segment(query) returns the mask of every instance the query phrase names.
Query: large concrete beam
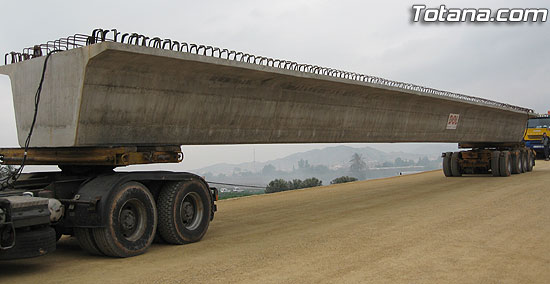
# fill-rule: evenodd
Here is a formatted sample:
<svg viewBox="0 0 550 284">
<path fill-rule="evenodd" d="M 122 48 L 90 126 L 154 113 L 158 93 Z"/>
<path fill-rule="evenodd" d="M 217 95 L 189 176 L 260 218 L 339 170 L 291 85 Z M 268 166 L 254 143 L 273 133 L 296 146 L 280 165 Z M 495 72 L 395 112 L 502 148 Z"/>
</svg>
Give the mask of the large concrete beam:
<svg viewBox="0 0 550 284">
<path fill-rule="evenodd" d="M 520 142 L 529 113 L 518 110 L 432 94 L 352 80 L 252 64 L 187 53 L 109 42 L 104 42 L 52 55 L 46 75 L 37 122 L 31 145 L 37 147 L 135 145 L 230 144 L 253 143 L 431 142 Z M 11 79 L 19 142 L 22 146 L 32 122 L 34 96 L 44 62 L 44 56 L 18 63 L 0 67 L 0 73 L 8 74 Z M 457 129 L 447 129 L 450 114 L 459 114 Z"/>
</svg>

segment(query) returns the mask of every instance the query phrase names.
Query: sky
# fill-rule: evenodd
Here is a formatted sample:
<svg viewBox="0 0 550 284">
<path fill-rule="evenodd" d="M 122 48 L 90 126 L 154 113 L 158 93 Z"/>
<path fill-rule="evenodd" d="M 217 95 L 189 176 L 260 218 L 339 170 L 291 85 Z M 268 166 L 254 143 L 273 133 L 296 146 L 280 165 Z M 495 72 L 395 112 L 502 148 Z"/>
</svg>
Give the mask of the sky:
<svg viewBox="0 0 550 284">
<path fill-rule="evenodd" d="M 505 23 L 474 24 L 470 23 L 442 24 L 412 23 L 412 4 L 423 4 L 429 7 L 437 7 L 442 4 L 458 8 L 550 8 L 550 1 L 377 1 L 307 1 L 303 0 L 255 1 L 240 0 L 226 1 L 98 1 L 88 2 L 51 0 L 47 1 L 25 1 L 24 7 L 17 1 L 3 1 L 2 6 L 3 12 L 0 18 L 0 54 L 20 50 L 26 47 L 78 33 L 88 34 L 95 28 L 117 29 L 123 32 L 131 32 L 188 42 L 211 45 L 266 56 L 346 70 L 485 98 L 530 108 L 542 114 L 550 110 L 550 91 L 548 87 L 550 76 L 550 22 L 509 24 Z M 325 147 L 329 144 L 291 145 L 255 145 L 187 146 L 183 148 L 187 159 L 179 166 L 148 166 L 158 168 L 190 170 L 221 162 L 238 163 L 252 160 L 263 161 L 282 157 L 295 152 Z M 0 75 L 0 147 L 18 147 L 9 77 Z M 387 144 L 370 145 L 388 151 L 413 149 L 419 145 Z M 354 148 L 368 144 L 353 144 Z"/>
</svg>

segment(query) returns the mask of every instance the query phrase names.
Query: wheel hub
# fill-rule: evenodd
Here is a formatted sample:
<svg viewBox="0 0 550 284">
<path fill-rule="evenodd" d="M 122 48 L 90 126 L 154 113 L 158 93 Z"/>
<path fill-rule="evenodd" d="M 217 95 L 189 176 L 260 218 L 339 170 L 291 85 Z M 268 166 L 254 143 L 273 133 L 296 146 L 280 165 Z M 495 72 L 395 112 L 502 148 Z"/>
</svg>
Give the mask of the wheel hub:
<svg viewBox="0 0 550 284">
<path fill-rule="evenodd" d="M 183 198 L 180 204 L 179 211 L 179 217 L 183 225 L 186 230 L 193 230 L 197 229 L 200 225 L 203 219 L 204 214 L 204 208 L 201 197 L 198 193 L 194 192 L 190 192 Z"/>
<path fill-rule="evenodd" d="M 195 209 L 192 203 L 188 201 L 185 201 L 183 205 L 183 214 L 184 212 L 183 220 L 184 224 L 187 224 L 192 222 L 195 214 Z"/>
<path fill-rule="evenodd" d="M 142 202 L 136 199 L 131 199 L 126 202 L 123 206 L 120 212 L 118 220 L 119 220 L 119 230 L 123 238 L 129 241 L 134 241 L 140 238 L 145 231 L 145 225 L 147 220 L 145 207 Z"/>
<path fill-rule="evenodd" d="M 122 228 L 126 231 L 130 231 L 134 229 L 136 224 L 136 216 L 134 212 L 130 209 L 124 209 L 121 213 L 121 220 Z"/>
</svg>

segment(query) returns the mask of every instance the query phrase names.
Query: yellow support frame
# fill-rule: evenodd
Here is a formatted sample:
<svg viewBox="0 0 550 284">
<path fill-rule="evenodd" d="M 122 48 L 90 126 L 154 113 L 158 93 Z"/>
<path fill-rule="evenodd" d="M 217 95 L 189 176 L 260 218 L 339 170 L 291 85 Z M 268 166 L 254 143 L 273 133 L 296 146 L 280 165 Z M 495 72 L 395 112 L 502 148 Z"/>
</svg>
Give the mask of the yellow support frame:
<svg viewBox="0 0 550 284">
<path fill-rule="evenodd" d="M 25 165 L 78 165 L 101 166 L 125 166 L 139 164 L 166 163 L 180 163 L 183 159 L 183 154 L 179 146 L 138 147 L 132 146 L 121 146 L 119 147 L 78 147 L 56 148 L 29 148 L 27 151 L 27 157 L 25 161 Z M 25 148 L 0 148 L 0 164 L 7 165 L 21 165 L 24 156 Z"/>
</svg>

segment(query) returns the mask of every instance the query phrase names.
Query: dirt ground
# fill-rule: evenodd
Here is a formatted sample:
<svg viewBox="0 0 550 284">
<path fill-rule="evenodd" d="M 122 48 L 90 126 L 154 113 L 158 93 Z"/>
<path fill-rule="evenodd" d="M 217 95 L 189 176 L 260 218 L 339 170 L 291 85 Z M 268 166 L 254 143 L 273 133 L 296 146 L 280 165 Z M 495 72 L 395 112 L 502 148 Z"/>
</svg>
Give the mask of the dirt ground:
<svg viewBox="0 0 550 284">
<path fill-rule="evenodd" d="M 4 262 L 0 262 L 0 283 L 205 283 L 209 282 L 284 283 L 370 283 L 548 283 L 550 279 L 550 162 L 539 161 L 534 172 L 503 178 L 476 176 L 446 179 L 440 171 L 341 185 L 220 201 L 218 205 L 219 210 L 206 236 L 201 242 L 183 246 L 155 245 L 144 255 L 126 259 L 118 259 L 90 256 L 80 249 L 74 238 L 66 237 L 61 240 L 55 253 L 41 258 Z"/>
</svg>

